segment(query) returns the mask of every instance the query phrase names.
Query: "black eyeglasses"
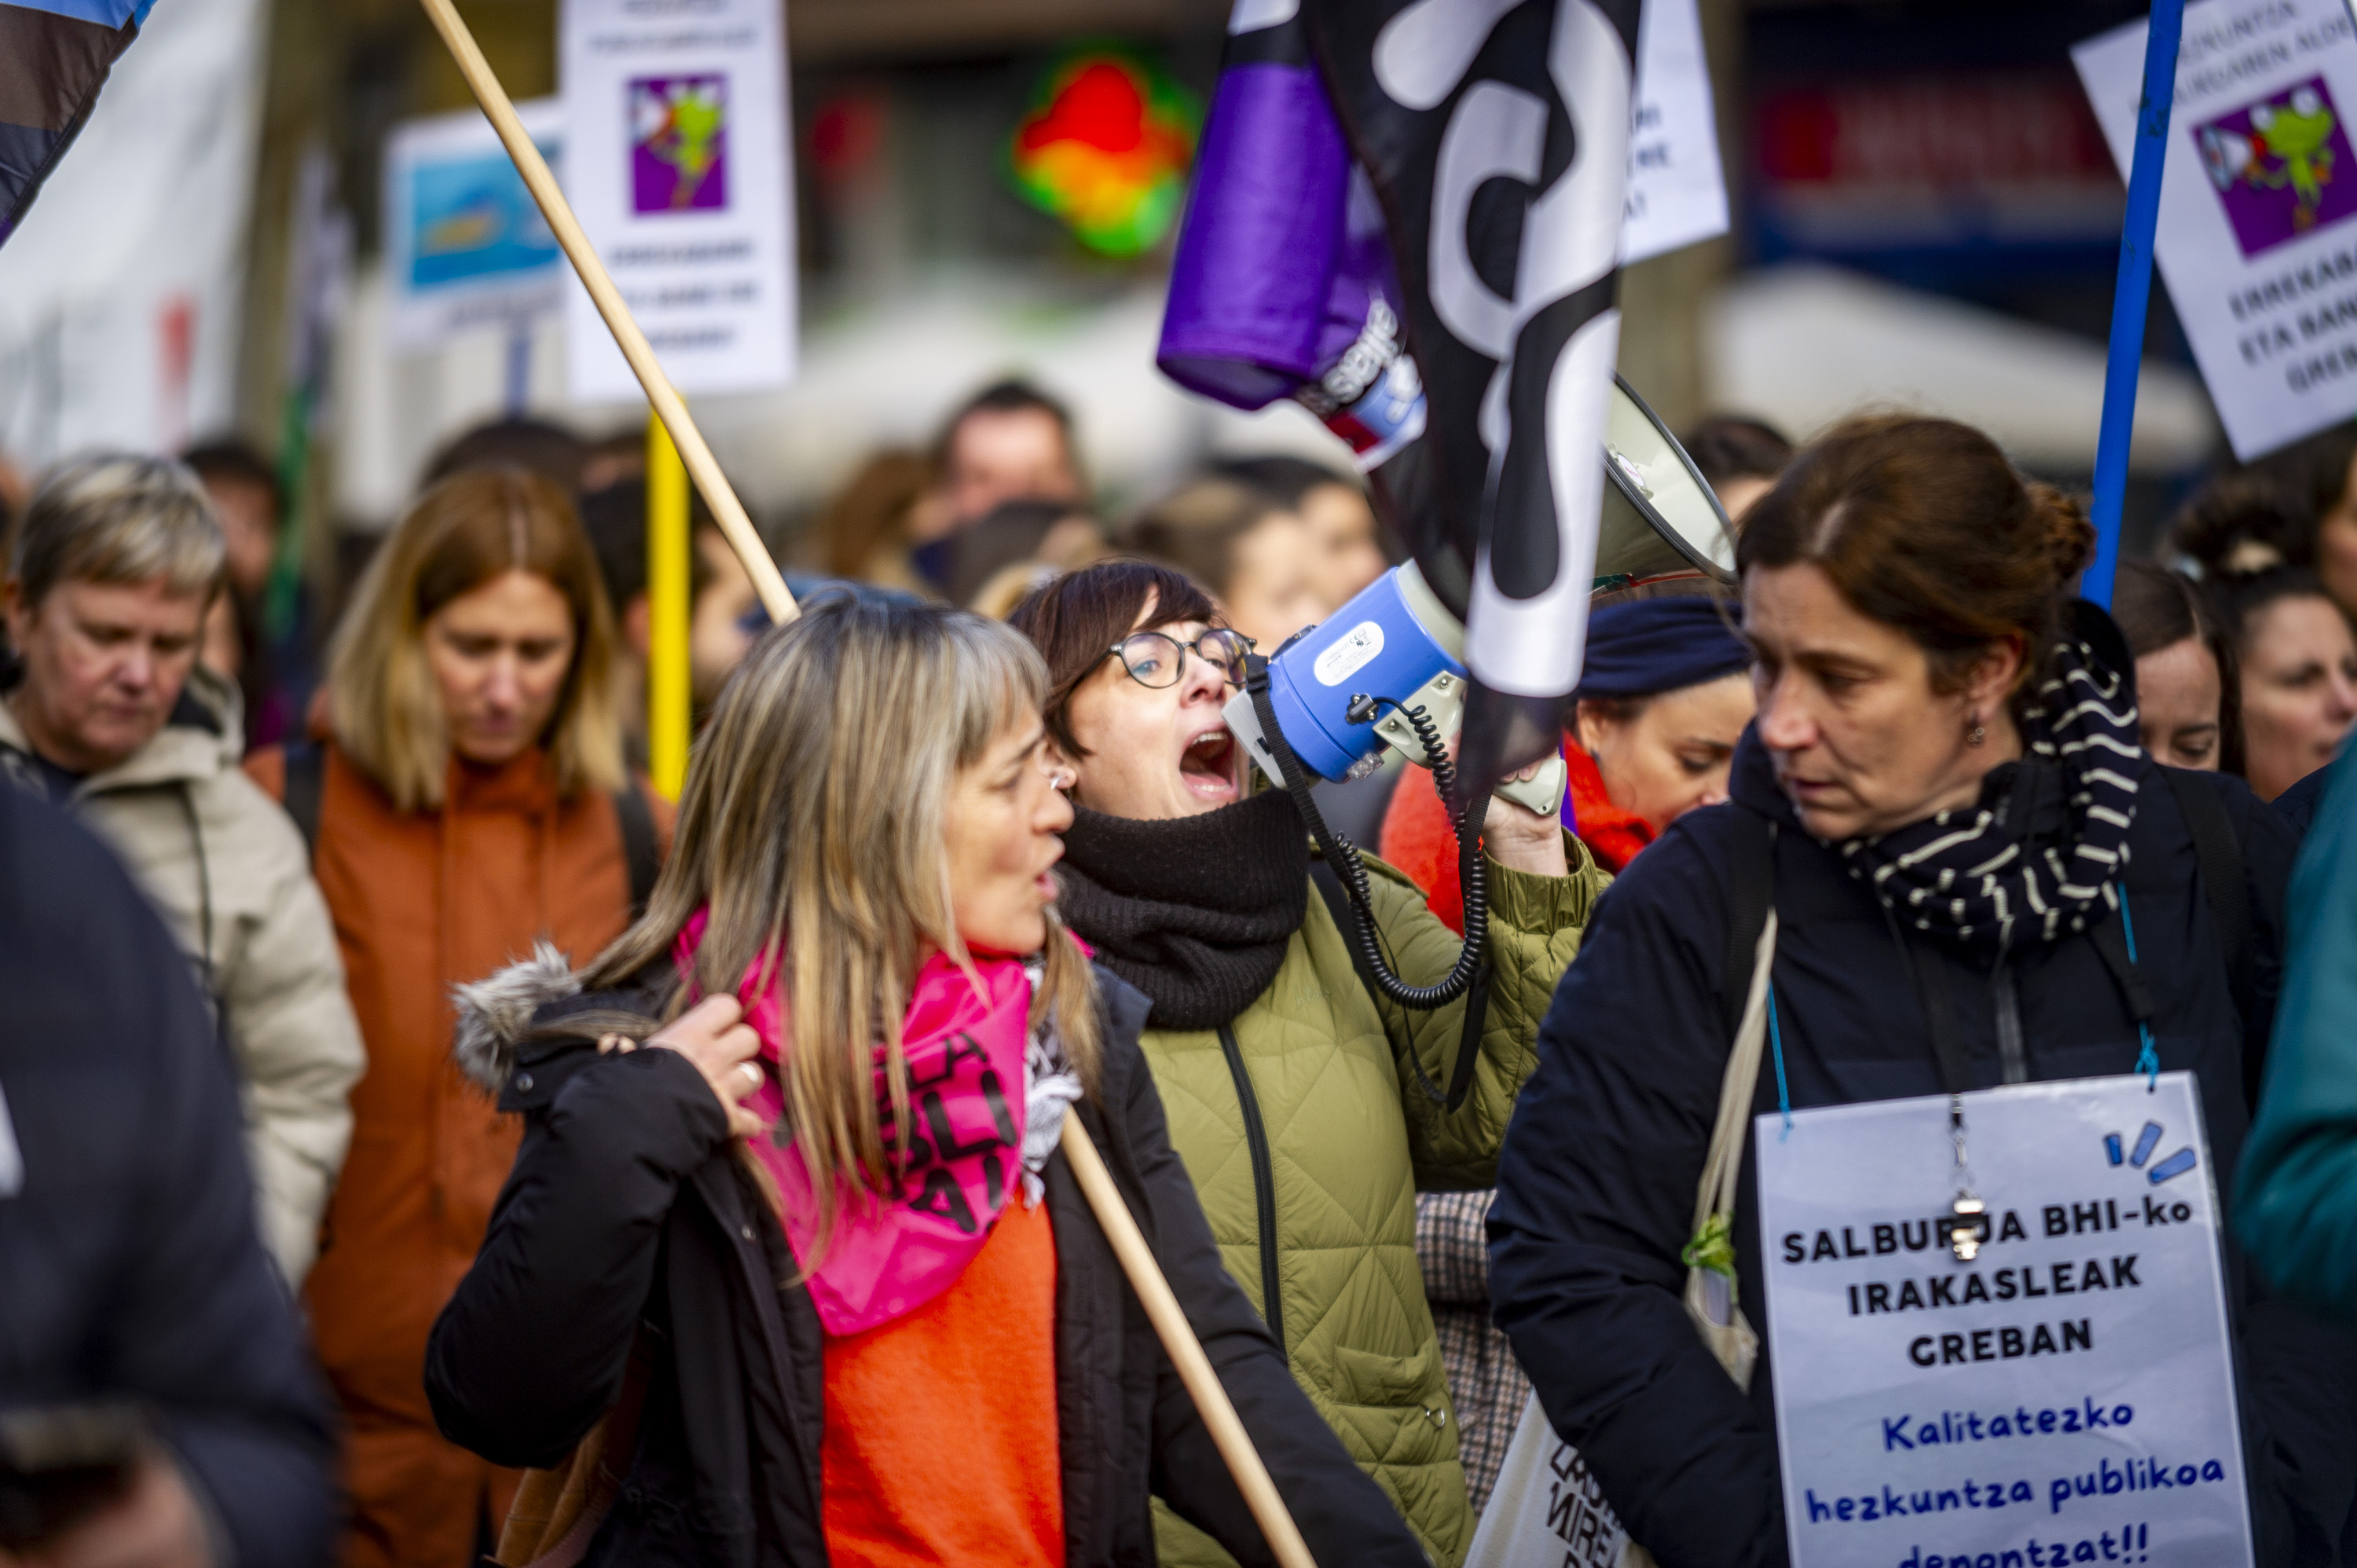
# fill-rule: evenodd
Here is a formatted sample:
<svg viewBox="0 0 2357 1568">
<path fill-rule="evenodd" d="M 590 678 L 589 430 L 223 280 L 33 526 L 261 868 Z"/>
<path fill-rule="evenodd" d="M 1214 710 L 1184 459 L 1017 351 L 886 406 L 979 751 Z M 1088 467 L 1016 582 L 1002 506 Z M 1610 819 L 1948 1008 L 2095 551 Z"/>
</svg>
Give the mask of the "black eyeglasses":
<svg viewBox="0 0 2357 1568">
<path fill-rule="evenodd" d="M 1119 659 L 1129 676 L 1142 685 L 1158 690 L 1174 686 L 1183 678 L 1186 652 L 1190 650 L 1221 672 L 1227 685 L 1242 687 L 1246 678 L 1245 656 L 1254 648 L 1254 640 L 1230 628 L 1210 628 L 1188 644 L 1158 631 L 1135 632 L 1108 650 L 1106 656 Z"/>
</svg>

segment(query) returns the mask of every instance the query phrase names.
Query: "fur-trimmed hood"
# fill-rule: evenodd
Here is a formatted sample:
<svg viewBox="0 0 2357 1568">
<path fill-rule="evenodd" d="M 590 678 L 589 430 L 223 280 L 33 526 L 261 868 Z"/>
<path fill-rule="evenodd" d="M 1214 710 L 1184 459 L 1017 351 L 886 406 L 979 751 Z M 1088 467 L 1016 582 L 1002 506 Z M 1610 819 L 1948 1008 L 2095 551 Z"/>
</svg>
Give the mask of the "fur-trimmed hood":
<svg viewBox="0 0 2357 1568">
<path fill-rule="evenodd" d="M 457 1015 L 453 1052 L 459 1068 L 471 1079 L 495 1097 L 502 1091 L 514 1068 L 517 1044 L 542 1006 L 579 994 L 581 984 L 566 956 L 547 941 L 538 941 L 530 958 L 514 963 L 479 982 L 452 987 Z"/>
</svg>

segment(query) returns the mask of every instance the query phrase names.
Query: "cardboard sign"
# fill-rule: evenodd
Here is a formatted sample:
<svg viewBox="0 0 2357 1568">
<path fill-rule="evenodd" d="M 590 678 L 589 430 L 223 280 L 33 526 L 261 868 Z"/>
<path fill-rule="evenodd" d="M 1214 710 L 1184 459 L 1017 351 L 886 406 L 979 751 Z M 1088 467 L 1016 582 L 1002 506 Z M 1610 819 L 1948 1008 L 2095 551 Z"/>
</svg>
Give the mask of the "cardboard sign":
<svg viewBox="0 0 2357 1568">
<path fill-rule="evenodd" d="M 1716 130 L 1713 100 L 1702 38 L 1698 0 L 1651 0 L 1641 15 L 1623 241 L 1623 263 L 1638 262 L 1727 232 L 1729 211 Z"/>
<path fill-rule="evenodd" d="M 2345 117 L 2357 110 L 2357 30 L 2342 0 L 2201 0 L 2186 7 L 2154 253 L 2236 456 L 2246 461 L 2357 413 L 2357 160 Z M 2083 84 L 2125 180 L 2129 167 L 2141 91 L 2147 24 L 2137 21 L 2083 43 L 2072 52 Z"/>
<path fill-rule="evenodd" d="M 791 379 L 795 364 L 797 314 L 784 37 L 780 0 L 565 0 L 560 40 L 569 201 L 671 380 L 683 393 L 774 389 Z M 585 292 L 574 293 L 567 308 L 571 393 L 584 402 L 637 397 L 640 387 Z"/>
<path fill-rule="evenodd" d="M 1964 1095 L 1970 1169 L 1987 1208 L 1985 1242 L 1972 1263 L 1958 1262 L 1941 1231 L 1956 1193 L 1945 1095 L 1796 1112 L 1789 1133 L 1772 1112 L 1754 1122 L 1769 1332 L 1789 1534 L 1794 1568 L 2034 1568 L 2088 1562 L 2215 1568 L 2253 1562 L 2211 1159 L 2190 1074 L 2054 1081 Z"/>
<path fill-rule="evenodd" d="M 397 350 L 426 350 L 464 331 L 528 319 L 558 309 L 571 275 L 556 241 L 493 130 L 480 112 L 469 110 L 398 124 L 387 141 L 382 181 L 390 338 Z M 562 178 L 563 110 L 559 100 L 545 99 L 515 105 L 527 134 Z"/>
</svg>

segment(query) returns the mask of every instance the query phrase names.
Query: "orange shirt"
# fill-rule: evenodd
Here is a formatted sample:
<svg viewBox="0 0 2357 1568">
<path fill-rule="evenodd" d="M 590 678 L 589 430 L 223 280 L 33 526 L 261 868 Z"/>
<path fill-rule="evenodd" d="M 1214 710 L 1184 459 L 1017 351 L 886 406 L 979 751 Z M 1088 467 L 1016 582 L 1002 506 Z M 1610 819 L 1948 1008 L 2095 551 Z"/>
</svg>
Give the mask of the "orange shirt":
<svg viewBox="0 0 2357 1568">
<path fill-rule="evenodd" d="M 918 1568 L 985 1563 L 1014 1568 L 1060 1568 L 1064 1562 L 1056 1382 L 1056 1256 L 1047 1204 L 1027 1208 L 1018 1197 L 1003 1209 L 987 1241 L 950 1290 L 899 1319 L 856 1336 L 826 1338 L 823 1350 L 824 1412 L 823 1521 L 829 1554 L 836 1568 Z"/>
</svg>

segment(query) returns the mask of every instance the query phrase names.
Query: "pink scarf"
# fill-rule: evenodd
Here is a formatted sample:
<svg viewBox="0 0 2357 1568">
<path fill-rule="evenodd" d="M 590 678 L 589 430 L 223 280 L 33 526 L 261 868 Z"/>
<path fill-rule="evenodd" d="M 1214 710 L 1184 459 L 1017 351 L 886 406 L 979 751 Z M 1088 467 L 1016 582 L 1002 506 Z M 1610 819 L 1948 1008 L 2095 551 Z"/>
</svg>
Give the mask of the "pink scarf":
<svg viewBox="0 0 2357 1568">
<path fill-rule="evenodd" d="M 912 1149 L 899 1165 L 898 1196 L 882 1200 L 846 1182 L 834 1233 L 807 1287 L 826 1333 L 854 1335 L 899 1317 L 949 1289 L 983 1246 L 996 1216 L 1017 1189 L 1026 1122 L 1025 1063 L 1032 989 L 1019 961 L 977 957 L 983 995 L 949 959 L 937 953 L 920 966 L 902 1029 L 913 1125 Z M 752 966 L 737 991 L 771 1071 L 744 1103 L 775 1128 L 770 1137 L 750 1139 L 749 1147 L 775 1180 L 783 1198 L 785 1231 L 796 1262 L 808 1273 L 818 1228 L 816 1196 L 805 1164 L 792 1149 L 778 1073 L 789 1029 L 782 987 L 766 961 Z M 694 993 L 694 956 L 708 924 L 708 910 L 698 909 L 674 942 L 674 962 Z M 876 1050 L 875 1093 L 888 1151 L 893 1133 L 881 1046 Z"/>
</svg>

